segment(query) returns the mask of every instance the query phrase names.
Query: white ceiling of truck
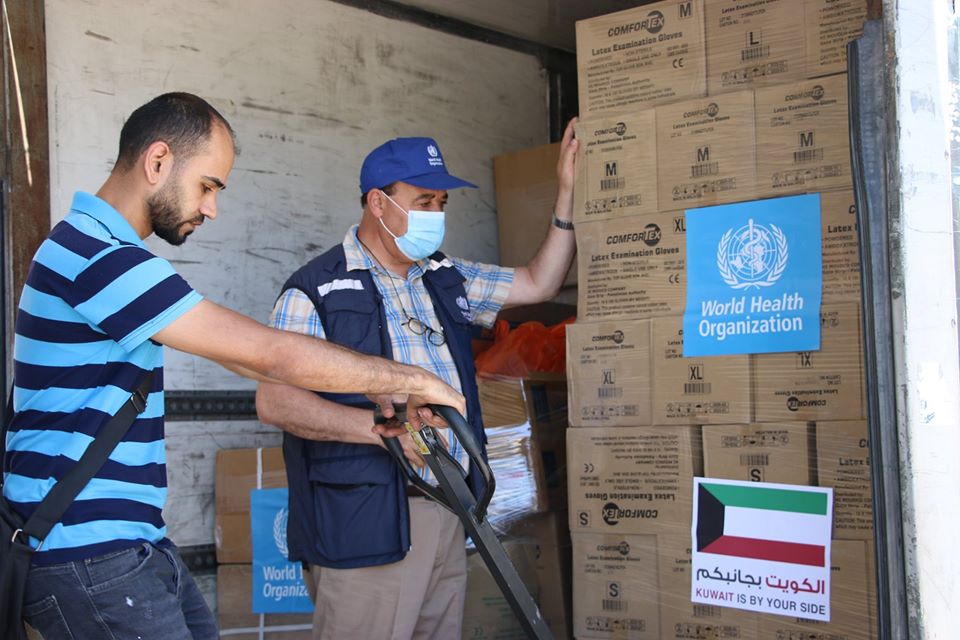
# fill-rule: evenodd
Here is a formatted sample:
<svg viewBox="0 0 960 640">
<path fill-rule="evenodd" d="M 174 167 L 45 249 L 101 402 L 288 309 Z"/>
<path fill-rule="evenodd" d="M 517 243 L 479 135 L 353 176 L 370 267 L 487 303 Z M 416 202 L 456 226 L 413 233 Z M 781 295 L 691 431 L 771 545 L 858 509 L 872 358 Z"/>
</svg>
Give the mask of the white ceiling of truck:
<svg viewBox="0 0 960 640">
<path fill-rule="evenodd" d="M 399 0 L 400 3 L 545 45 L 575 52 L 575 21 L 650 3 L 636 0 Z"/>
</svg>

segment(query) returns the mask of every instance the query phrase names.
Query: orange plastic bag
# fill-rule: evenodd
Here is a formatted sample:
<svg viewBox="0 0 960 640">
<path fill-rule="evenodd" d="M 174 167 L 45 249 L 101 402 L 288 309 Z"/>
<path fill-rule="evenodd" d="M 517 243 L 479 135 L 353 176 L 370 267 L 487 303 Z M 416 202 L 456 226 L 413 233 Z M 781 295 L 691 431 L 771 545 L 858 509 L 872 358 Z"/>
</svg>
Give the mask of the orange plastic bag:
<svg viewBox="0 0 960 640">
<path fill-rule="evenodd" d="M 565 373 L 565 335 L 566 325 L 575 321 L 572 317 L 556 325 L 548 327 L 537 321 L 525 322 L 511 330 L 507 321 L 497 320 L 494 329 L 494 345 L 478 355 L 475 361 L 478 375 L 523 377 L 535 372 Z"/>
</svg>

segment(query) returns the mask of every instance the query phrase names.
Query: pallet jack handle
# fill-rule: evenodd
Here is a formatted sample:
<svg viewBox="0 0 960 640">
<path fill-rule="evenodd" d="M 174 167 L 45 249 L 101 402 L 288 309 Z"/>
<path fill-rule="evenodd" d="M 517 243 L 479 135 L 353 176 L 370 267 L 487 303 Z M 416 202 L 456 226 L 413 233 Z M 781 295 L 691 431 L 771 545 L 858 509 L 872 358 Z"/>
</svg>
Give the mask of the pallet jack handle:
<svg viewBox="0 0 960 640">
<path fill-rule="evenodd" d="M 386 448 L 401 466 L 409 481 L 432 499 L 458 516 L 528 637 L 537 640 L 553 640 L 553 637 L 534 600 L 526 588 L 486 516 L 486 511 L 495 489 L 495 478 L 465 418 L 455 408 L 439 405 L 429 405 L 433 411 L 443 417 L 469 457 L 471 465 L 480 472 L 485 482 L 484 490 L 479 499 L 475 498 L 467 485 L 467 473 L 449 453 L 432 427 L 424 426 L 414 438 L 440 486 L 435 486 L 424 481 L 403 453 L 402 444 L 395 438 L 383 438 Z M 405 421 L 405 407 L 395 407 L 397 419 Z M 377 410 L 374 421 L 382 423 L 387 421 Z"/>
<path fill-rule="evenodd" d="M 493 473 L 472 433 L 470 425 L 460 413 L 452 407 L 441 405 L 428 405 L 434 412 L 443 417 L 468 456 L 471 464 L 480 472 L 485 484 L 484 491 L 471 510 L 478 523 L 486 519 L 486 512 L 496 487 L 496 482 Z M 429 497 L 442 504 L 448 503 L 445 496 L 437 487 L 423 480 L 417 471 L 403 453 L 402 447 L 396 438 L 382 438 L 387 449 L 399 463 L 410 482 Z M 423 453 L 442 456 L 459 467 L 459 463 L 451 457 L 432 427 L 424 426 L 419 433 L 421 438 L 430 451 Z M 395 409 L 398 418 L 405 418 L 405 407 L 396 404 Z M 466 479 L 466 473 L 462 472 L 463 478 Z M 382 422 L 386 420 L 376 419 Z"/>
</svg>

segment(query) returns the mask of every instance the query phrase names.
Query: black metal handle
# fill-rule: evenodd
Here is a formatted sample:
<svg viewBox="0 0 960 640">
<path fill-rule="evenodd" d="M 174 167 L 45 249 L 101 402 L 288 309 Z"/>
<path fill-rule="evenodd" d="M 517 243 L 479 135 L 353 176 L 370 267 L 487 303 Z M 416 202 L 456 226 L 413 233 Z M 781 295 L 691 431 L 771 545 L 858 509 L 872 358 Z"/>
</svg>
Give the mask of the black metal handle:
<svg viewBox="0 0 960 640">
<path fill-rule="evenodd" d="M 432 410 L 443 418 L 486 483 L 484 491 L 478 501 L 467 484 L 465 471 L 448 452 L 432 427 L 424 425 L 418 434 L 429 453 L 425 454 L 426 461 L 439 483 L 438 488 L 427 485 L 431 498 L 436 490 L 443 494 L 433 499 L 450 510 L 458 517 L 477 548 L 496 582 L 528 637 L 538 640 L 553 640 L 552 635 L 541 613 L 502 546 L 492 525 L 484 516 L 495 489 L 495 481 L 492 471 L 484 458 L 482 448 L 475 438 L 469 424 L 459 412 L 449 406 L 429 405 Z M 384 440 L 388 449 L 401 465 L 412 482 L 422 488 L 424 484 L 403 453 L 402 445 L 393 438 Z M 380 415 L 374 420 L 382 423 L 388 421 Z"/>
<path fill-rule="evenodd" d="M 433 411 L 443 417 L 469 457 L 471 464 L 480 471 L 486 485 L 483 493 L 478 500 L 473 510 L 475 516 L 480 523 L 484 520 L 487 508 L 495 490 L 495 479 L 491 469 L 482 454 L 482 449 L 476 441 L 474 437 L 469 424 L 466 420 L 455 408 L 443 405 L 429 405 Z"/>
<path fill-rule="evenodd" d="M 396 437 L 388 437 L 380 436 L 383 442 L 388 451 L 396 460 L 409 481 L 420 490 L 432 499 L 441 503 L 446 503 L 443 494 L 438 488 L 423 480 L 417 471 L 406 457 L 400 442 Z"/>
<path fill-rule="evenodd" d="M 495 490 L 495 480 L 492 471 L 483 456 L 482 449 L 474 438 L 470 425 L 455 408 L 443 405 L 429 405 L 432 410 L 443 418 L 467 454 L 471 463 L 479 471 L 485 482 L 485 488 L 483 493 L 470 510 L 479 523 L 484 520 L 487 508 Z M 424 481 L 405 455 L 401 444 L 395 437 L 381 437 L 388 451 L 395 458 L 410 482 L 431 498 L 449 508 L 453 507 L 439 488 Z M 457 470 L 464 479 L 468 476 L 457 460 L 451 456 L 432 427 L 424 425 L 418 434 L 429 451 L 428 455 L 444 459 L 450 463 L 446 468 Z M 377 410 L 375 414 L 375 424 L 385 424 L 388 420 Z M 405 406 L 395 405 L 396 416 L 405 419 Z"/>
</svg>

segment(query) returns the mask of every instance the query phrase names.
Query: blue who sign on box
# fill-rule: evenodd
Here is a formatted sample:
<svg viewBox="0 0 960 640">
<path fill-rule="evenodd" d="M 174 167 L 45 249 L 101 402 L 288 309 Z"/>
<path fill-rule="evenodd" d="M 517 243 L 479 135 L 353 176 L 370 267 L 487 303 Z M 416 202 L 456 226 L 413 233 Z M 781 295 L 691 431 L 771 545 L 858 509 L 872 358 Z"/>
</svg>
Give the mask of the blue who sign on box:
<svg viewBox="0 0 960 640">
<path fill-rule="evenodd" d="M 278 489 L 251 489 L 251 525 L 253 560 L 252 611 L 256 613 L 304 613 L 313 611 L 313 605 L 308 595 L 301 564 L 287 561 L 288 488 Z"/>
<path fill-rule="evenodd" d="M 683 330 L 684 357 L 817 350 L 820 346 L 820 312 L 822 277 L 820 194 L 809 194 L 687 210 L 687 298 Z"/>
</svg>

